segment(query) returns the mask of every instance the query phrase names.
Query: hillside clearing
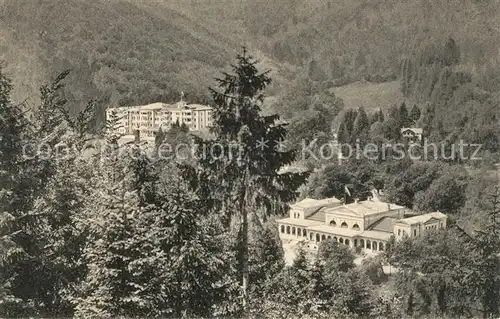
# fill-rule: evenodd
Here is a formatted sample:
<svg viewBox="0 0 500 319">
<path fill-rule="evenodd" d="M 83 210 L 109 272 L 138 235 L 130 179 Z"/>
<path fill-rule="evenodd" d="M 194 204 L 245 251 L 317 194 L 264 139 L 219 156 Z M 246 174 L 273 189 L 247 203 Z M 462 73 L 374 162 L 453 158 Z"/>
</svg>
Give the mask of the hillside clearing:
<svg viewBox="0 0 500 319">
<path fill-rule="evenodd" d="M 394 81 L 390 82 L 381 83 L 357 82 L 343 86 L 330 89 L 335 95 L 343 99 L 344 103 L 347 108 L 358 108 L 362 106 L 367 110 L 373 110 L 379 108 L 385 109 L 394 104 L 398 105 L 404 101 L 404 98 L 401 92 L 399 81 Z"/>
</svg>

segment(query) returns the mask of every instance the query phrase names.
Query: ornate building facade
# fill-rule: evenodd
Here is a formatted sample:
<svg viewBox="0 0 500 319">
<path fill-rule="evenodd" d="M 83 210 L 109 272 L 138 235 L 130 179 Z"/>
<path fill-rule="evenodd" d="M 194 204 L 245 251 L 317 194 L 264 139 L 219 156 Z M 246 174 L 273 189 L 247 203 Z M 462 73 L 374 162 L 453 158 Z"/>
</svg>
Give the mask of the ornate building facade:
<svg viewBox="0 0 500 319">
<path fill-rule="evenodd" d="M 140 135 L 146 137 L 154 137 L 160 128 L 163 130 L 168 130 L 172 124 L 177 122 L 181 125 L 184 124 L 192 131 L 200 131 L 208 128 L 212 123 L 212 108 L 208 106 L 196 104 L 188 104 L 181 99 L 177 104 L 166 104 L 161 102 L 140 106 L 108 108 L 106 112 L 106 119 L 108 120 L 114 116 L 118 118 L 117 133 L 124 135 L 133 135 L 135 131 L 139 131 Z"/>
<path fill-rule="evenodd" d="M 338 198 L 331 198 L 319 200 L 308 198 L 291 205 L 290 214 L 288 218 L 277 220 L 281 240 L 288 240 L 305 241 L 308 247 L 312 249 L 317 249 L 319 242 L 330 239 L 353 248 L 375 252 L 385 251 L 389 239 L 394 235 L 397 241 L 405 236 L 414 237 L 419 236 L 428 229 L 446 228 L 447 215 L 437 212 L 409 217 L 407 215 L 414 215 L 409 209 L 398 205 L 382 202 L 375 195 L 368 200 L 344 205 Z"/>
</svg>

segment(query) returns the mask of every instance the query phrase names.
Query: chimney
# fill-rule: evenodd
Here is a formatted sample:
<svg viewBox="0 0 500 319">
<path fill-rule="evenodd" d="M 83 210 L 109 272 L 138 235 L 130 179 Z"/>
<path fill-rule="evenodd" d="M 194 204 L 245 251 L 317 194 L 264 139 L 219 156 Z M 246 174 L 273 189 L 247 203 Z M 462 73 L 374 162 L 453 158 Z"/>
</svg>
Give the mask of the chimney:
<svg viewBox="0 0 500 319">
<path fill-rule="evenodd" d="M 134 130 L 134 142 L 138 144 L 140 141 L 140 131 L 138 130 Z"/>
</svg>

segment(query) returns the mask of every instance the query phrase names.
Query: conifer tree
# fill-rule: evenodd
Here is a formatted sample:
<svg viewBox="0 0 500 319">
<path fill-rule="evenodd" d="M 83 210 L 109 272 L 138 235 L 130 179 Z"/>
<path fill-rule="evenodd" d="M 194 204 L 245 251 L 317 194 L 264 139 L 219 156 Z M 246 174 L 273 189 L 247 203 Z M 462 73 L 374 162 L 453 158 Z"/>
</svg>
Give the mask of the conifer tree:
<svg viewBox="0 0 500 319">
<path fill-rule="evenodd" d="M 355 142 L 356 139 L 359 139 L 363 141 L 366 137 L 367 133 L 369 129 L 369 122 L 368 117 L 363 107 L 360 107 L 357 112 L 357 116 L 353 124 L 352 140 L 353 139 L 355 140 L 351 142 Z"/>
<path fill-rule="evenodd" d="M 400 122 L 402 127 L 407 127 L 411 124 L 410 121 L 407 107 L 405 102 L 404 102 L 400 105 L 399 112 L 399 116 Z"/>
<path fill-rule="evenodd" d="M 472 267 L 474 281 L 477 286 L 475 287 L 482 305 L 484 318 L 497 317 L 500 315 L 500 187 L 496 185 L 492 194 L 491 207 L 487 213 L 487 219 L 484 227 L 472 236 L 459 227 L 457 227 L 463 235 L 466 240 L 471 244 L 473 251 L 476 255 L 476 262 Z"/>
<path fill-rule="evenodd" d="M 4 301 L 0 307 L 0 313 L 9 316 L 16 316 L 23 315 L 23 309 L 27 303 L 23 299 L 24 295 L 19 295 L 17 286 L 20 266 L 27 257 L 27 252 L 23 250 L 23 235 L 24 211 L 19 209 L 18 203 L 21 198 L 22 181 L 20 177 L 24 167 L 23 162 L 23 149 L 26 126 L 25 118 L 20 108 L 11 102 L 10 95 L 13 88 L 11 81 L 0 68 L 0 281 L 0 296 Z"/>
<path fill-rule="evenodd" d="M 294 199 L 298 194 L 296 190 L 304 181 L 307 174 L 288 173 L 278 174 L 280 168 L 293 162 L 295 158 L 295 151 L 279 149 L 279 143 L 286 138 L 286 129 L 281 125 L 276 123 L 278 115 L 264 116 L 260 114 L 264 96 L 262 92 L 271 81 L 267 72 L 260 73 L 256 66 L 257 62 L 244 51 L 237 58 L 237 64 L 232 66 L 232 73 L 224 73 L 224 77 L 218 80 L 219 89 L 210 88 L 214 102 L 212 133 L 216 136 L 213 141 L 195 140 L 198 146 L 201 171 L 189 169 L 192 184 L 198 191 L 199 196 L 205 199 L 210 211 L 223 211 L 228 217 L 234 214 L 241 219 L 242 263 L 241 275 L 242 297 L 242 309 L 246 313 L 248 302 L 249 283 L 248 248 L 248 216 L 251 209 L 264 216 L 269 214 L 273 209 L 283 209 L 288 202 Z M 202 154 L 203 150 L 212 150 L 211 154 Z M 192 180 L 194 176 L 203 177 Z"/>
<path fill-rule="evenodd" d="M 345 143 L 349 143 L 350 141 L 350 136 L 346 126 L 345 123 L 342 123 L 338 131 L 337 136 L 338 141 L 340 144 Z"/>
<path fill-rule="evenodd" d="M 415 104 L 414 104 L 411 111 L 410 116 L 410 120 L 411 118 L 412 124 L 413 124 L 417 123 L 421 116 L 420 108 Z"/>
</svg>

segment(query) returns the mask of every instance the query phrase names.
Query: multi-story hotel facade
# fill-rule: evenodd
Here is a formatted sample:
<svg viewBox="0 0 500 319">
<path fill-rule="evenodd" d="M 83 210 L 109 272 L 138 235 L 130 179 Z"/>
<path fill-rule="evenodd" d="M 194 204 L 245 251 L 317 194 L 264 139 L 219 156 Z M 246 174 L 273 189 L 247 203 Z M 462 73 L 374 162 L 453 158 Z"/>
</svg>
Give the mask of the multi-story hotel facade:
<svg viewBox="0 0 500 319">
<path fill-rule="evenodd" d="M 106 119 L 108 120 L 115 116 L 118 120 L 116 132 L 122 135 L 133 135 L 137 130 L 141 136 L 148 137 L 154 137 L 161 127 L 162 131 L 170 129 L 171 125 L 177 122 L 181 125 L 184 124 L 192 131 L 201 131 L 209 128 L 212 123 L 212 108 L 208 106 L 197 104 L 188 104 L 182 100 L 175 104 L 168 104 L 160 102 L 142 106 L 120 107 L 108 108 L 106 112 Z"/>
<path fill-rule="evenodd" d="M 405 236 L 412 237 L 421 236 L 426 230 L 446 227 L 447 216 L 439 212 L 428 213 L 415 216 L 410 210 L 402 206 L 383 202 L 375 195 L 368 200 L 344 205 L 338 198 L 331 198 L 319 200 L 308 198 L 291 205 L 289 217 L 277 220 L 281 241 L 304 241 L 310 249 L 317 249 L 320 242 L 330 239 L 355 249 L 377 253 L 385 250 L 389 240 L 393 235 L 397 241 Z"/>
</svg>

